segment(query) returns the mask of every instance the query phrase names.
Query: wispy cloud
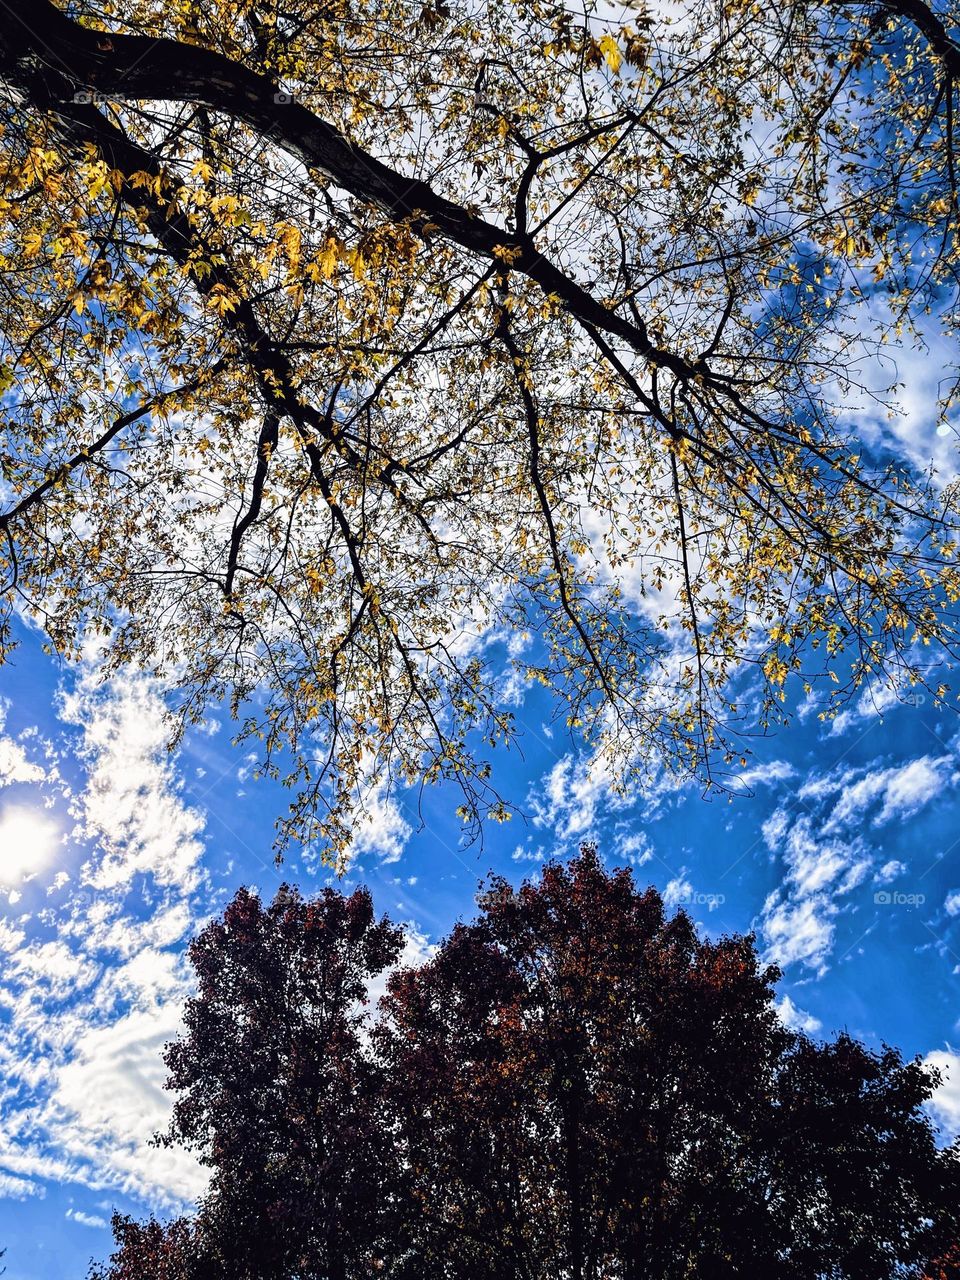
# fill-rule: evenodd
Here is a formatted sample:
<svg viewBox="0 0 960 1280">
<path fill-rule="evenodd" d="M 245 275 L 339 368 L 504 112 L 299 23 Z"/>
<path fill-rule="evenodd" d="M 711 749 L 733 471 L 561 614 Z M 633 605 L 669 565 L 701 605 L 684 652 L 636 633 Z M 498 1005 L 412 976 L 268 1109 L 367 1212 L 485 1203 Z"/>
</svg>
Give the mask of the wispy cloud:
<svg viewBox="0 0 960 1280">
<path fill-rule="evenodd" d="M 767 944 L 767 957 L 781 967 L 800 963 L 821 975 L 826 972 L 835 941 L 838 916 L 849 908 L 851 892 L 868 880 L 878 885 L 888 884 L 908 869 L 901 859 L 882 858 L 872 836 L 893 821 L 908 820 L 958 779 L 954 755 L 922 755 L 892 766 L 882 761 L 812 773 L 764 819 L 762 834 L 766 846 L 783 867 L 782 885 L 767 896 L 760 917 L 760 930 Z"/>
<path fill-rule="evenodd" d="M 69 1207 L 64 1216 L 69 1220 L 76 1222 L 81 1225 L 89 1227 L 102 1229 L 107 1227 L 108 1223 L 102 1216 L 89 1214 Z"/>
<path fill-rule="evenodd" d="M 586 836 L 593 830 L 601 814 L 623 809 L 627 803 L 615 785 L 613 773 L 603 760 L 588 756 L 569 753 L 559 758 L 528 797 L 536 827 L 551 829 L 559 841 L 568 841 Z"/>
<path fill-rule="evenodd" d="M 184 893 L 197 888 L 198 866 L 202 848 L 198 838 L 204 824 L 200 812 L 184 804 L 168 752 L 169 726 L 165 721 L 159 690 L 149 679 L 128 674 L 100 687 L 90 672 L 62 699 L 62 720 L 83 729 L 79 755 L 87 767 L 87 782 L 76 804 L 80 837 L 96 843 L 97 851 L 80 872 L 83 882 L 97 889 L 117 890 L 128 885 L 138 873 L 149 874 L 159 885 L 176 886 Z"/>
<path fill-rule="evenodd" d="M 21 1200 L 34 1196 L 43 1197 L 46 1189 L 40 1184 L 32 1180 L 0 1171 L 0 1198 L 8 1198 Z"/>
<path fill-rule="evenodd" d="M 203 1172 L 189 1154 L 150 1147 L 149 1138 L 168 1123 L 170 1100 L 163 1090 L 162 1046 L 177 1034 L 182 1005 L 192 986 L 182 942 L 200 923 L 199 891 L 206 883 L 201 861 L 203 814 L 185 803 L 168 750 L 161 689 L 135 673 L 125 673 L 100 686 L 82 672 L 75 686 L 62 696 L 62 717 L 78 738 L 79 776 L 73 780 L 70 803 L 74 826 L 57 857 L 36 865 L 39 908 L 0 922 L 0 951 L 4 952 L 0 996 L 0 1077 L 0 1194 L 41 1194 L 45 1178 L 120 1190 L 157 1205 L 173 1206 L 198 1195 L 204 1184 Z M 83 1225 L 100 1224 L 77 1210 L 72 1217 Z M 54 807 L 49 822 L 67 818 Z"/>
<path fill-rule="evenodd" d="M 783 1023 L 791 1029 L 805 1032 L 811 1035 L 819 1032 L 822 1028 L 821 1020 L 795 1005 L 789 994 L 785 994 L 778 1002 L 776 1008 Z"/>
</svg>

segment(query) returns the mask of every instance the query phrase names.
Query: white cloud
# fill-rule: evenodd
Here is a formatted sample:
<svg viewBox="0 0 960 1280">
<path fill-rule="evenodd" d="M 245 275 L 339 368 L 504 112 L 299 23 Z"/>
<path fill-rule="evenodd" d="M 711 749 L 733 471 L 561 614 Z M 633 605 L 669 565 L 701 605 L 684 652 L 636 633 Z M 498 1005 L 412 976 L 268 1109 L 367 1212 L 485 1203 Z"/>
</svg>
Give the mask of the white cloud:
<svg viewBox="0 0 960 1280">
<path fill-rule="evenodd" d="M 924 700 L 925 695 L 918 691 L 909 689 L 899 690 L 895 684 L 878 680 L 869 683 L 854 704 L 846 708 L 830 721 L 830 735 L 839 737 L 854 725 L 876 718 L 882 720 L 887 712 L 899 706 L 916 706 Z"/>
<path fill-rule="evenodd" d="M 781 760 L 774 760 L 756 764 L 734 776 L 730 782 L 735 789 L 746 791 L 752 791 L 760 786 L 769 785 L 796 777 L 795 767 L 787 761 Z"/>
<path fill-rule="evenodd" d="M 935 757 L 923 756 L 899 766 L 871 769 L 859 777 L 852 770 L 845 781 L 839 798 L 826 829 L 836 829 L 855 818 L 875 802 L 880 802 L 880 809 L 874 820 L 874 825 L 879 826 L 895 818 L 902 820 L 913 815 L 944 788 L 952 778 L 952 760 L 950 756 Z"/>
<path fill-rule="evenodd" d="M 90 987 L 99 975 L 99 968 L 94 961 L 72 949 L 60 940 L 41 941 L 34 940 L 20 948 L 10 958 L 5 976 L 8 983 L 15 983 L 30 988 L 34 997 L 41 996 L 55 1000 L 67 999 Z"/>
<path fill-rule="evenodd" d="M 157 685 L 144 677 L 126 673 L 102 688 L 86 673 L 73 693 L 63 697 L 63 719 L 83 729 L 80 754 L 88 769 L 88 781 L 78 809 L 82 835 L 98 844 L 97 854 L 81 869 L 82 880 L 96 889 L 116 889 L 128 885 L 137 873 L 149 873 L 159 885 L 176 885 L 185 893 L 196 888 L 203 818 L 198 811 L 184 805 L 168 751 L 169 728 Z"/>
<path fill-rule="evenodd" d="M 158 1205 L 176 1207 L 202 1190 L 203 1178 L 192 1157 L 180 1151 L 156 1150 L 148 1145 L 149 1137 L 168 1123 L 171 1100 L 161 1087 L 167 1072 L 161 1058 L 162 1046 L 176 1034 L 190 982 L 181 958 L 144 948 L 126 964 L 103 970 L 74 941 L 75 950 L 59 942 L 40 943 L 35 940 L 17 950 L 5 972 L 0 996 L 11 1012 L 11 1025 L 0 1038 L 0 1110 L 6 1111 L 0 1127 L 0 1165 L 12 1171 L 100 1188 L 114 1187 Z M 3 1088 L 19 1105 L 4 1108 Z"/>
<path fill-rule="evenodd" d="M 876 821 L 881 824 L 895 818 L 902 820 L 911 816 L 936 795 L 947 785 L 951 761 L 949 757 L 938 758 L 923 757 L 910 762 L 904 766 L 888 771 L 884 795 L 883 807 Z"/>
<path fill-rule="evenodd" d="M 934 316 L 925 319 L 919 312 L 914 319 L 917 327 L 907 342 L 885 345 L 882 360 L 865 350 L 859 360 L 851 349 L 843 362 L 850 376 L 839 390 L 845 419 L 857 434 L 871 444 L 880 443 L 893 449 L 921 472 L 933 465 L 938 485 L 945 485 L 956 477 L 958 469 L 957 431 L 939 434 L 937 407 L 950 380 L 948 371 L 956 362 L 956 353 L 949 340 L 945 339 Z M 875 324 L 893 328 L 890 304 L 881 293 L 874 292 L 865 306 L 857 309 L 857 322 L 867 335 Z M 886 411 L 891 399 L 889 391 L 895 382 L 894 413 Z"/>
<path fill-rule="evenodd" d="M 955 780 L 954 762 L 950 755 L 924 755 L 894 767 L 878 764 L 812 775 L 795 792 L 804 811 L 793 815 L 785 805 L 778 806 L 762 825 L 763 836 L 769 850 L 784 860 L 785 870 L 781 887 L 769 895 L 760 917 L 760 927 L 768 944 L 768 959 L 781 966 L 801 962 L 823 975 L 836 935 L 836 916 L 841 912 L 842 900 L 868 879 L 883 885 L 906 871 L 906 865 L 897 859 L 888 859 L 877 869 L 877 853 L 864 838 L 864 829 L 881 827 L 892 820 L 909 818 Z"/>
<path fill-rule="evenodd" d="M 542 863 L 545 859 L 546 855 L 542 849 L 538 847 L 526 847 L 522 845 L 518 845 L 511 855 L 511 859 L 515 862 L 523 862 L 537 864 Z"/>
<path fill-rule="evenodd" d="M 0 1199 L 7 1198 L 22 1200 L 32 1196 L 42 1198 L 45 1194 L 45 1188 L 40 1184 L 32 1180 L 14 1175 L 0 1170 Z"/>
<path fill-rule="evenodd" d="M 618 859 L 628 862 L 632 865 L 638 867 L 642 866 L 653 860 L 655 854 L 648 836 L 642 831 L 618 840 L 615 847 L 615 854 Z"/>
<path fill-rule="evenodd" d="M 935 1092 L 928 1106 L 935 1118 L 951 1138 L 960 1135 L 960 1054 L 949 1049 L 929 1053 L 924 1060 L 924 1065 L 936 1068 L 943 1077 L 941 1085 Z"/>
<path fill-rule="evenodd" d="M 876 801 L 883 795 L 886 786 L 888 770 L 878 770 L 859 777 L 852 773 L 850 778 L 855 778 L 842 787 L 841 793 L 829 821 L 828 826 L 833 829 L 837 829 L 857 817 L 870 805 Z"/>
<path fill-rule="evenodd" d="M 668 906 L 676 906 L 690 903 L 694 895 L 694 888 L 690 881 L 681 874 L 669 881 L 663 893 L 664 903 Z"/>
<path fill-rule="evenodd" d="M 892 767 L 876 762 L 866 767 L 840 768 L 807 778 L 796 791 L 795 799 L 802 807 L 798 813 L 781 804 L 763 823 L 762 831 L 766 846 L 785 864 L 782 886 L 769 896 L 761 914 L 761 929 L 769 945 L 768 958 L 781 966 L 801 962 L 823 974 L 835 938 L 836 920 L 845 898 L 868 879 L 883 885 L 907 870 L 905 863 L 890 858 L 877 868 L 878 855 L 865 838 L 863 831 L 910 817 L 955 780 L 953 757 L 925 755 Z"/>
<path fill-rule="evenodd" d="M 26 936 L 23 930 L 11 924 L 6 920 L 0 919 L 0 954 L 10 955 L 22 944 Z"/>
<path fill-rule="evenodd" d="M 796 1006 L 789 995 L 785 994 L 776 1005 L 777 1012 L 782 1022 L 790 1029 L 801 1031 L 811 1035 L 821 1030 L 822 1022 L 814 1016 Z"/>
<path fill-rule="evenodd" d="M 861 840 L 852 834 L 841 838 L 825 838 L 812 815 L 805 813 L 793 818 L 782 808 L 775 811 L 762 827 L 767 846 L 784 860 L 784 880 L 781 888 L 770 894 L 762 909 L 761 926 L 767 945 L 766 959 L 782 968 L 794 963 L 802 963 L 821 974 L 826 971 L 826 963 L 835 937 L 835 918 L 839 911 L 836 899 L 849 893 L 869 875 L 873 861 Z"/>
<path fill-rule="evenodd" d="M 944 908 L 949 916 L 954 917 L 960 914 L 960 890 L 954 890 L 949 892 L 944 904 Z"/>
<path fill-rule="evenodd" d="M 567 754 L 559 758 L 528 798 L 535 825 L 552 829 L 559 840 L 566 841 L 587 836 L 594 827 L 601 809 L 606 808 L 614 810 L 624 807 L 625 801 L 616 787 L 611 769 L 603 760 Z"/>
<path fill-rule="evenodd" d="M 176 758 L 168 755 L 161 692 L 153 682 L 128 672 L 99 687 L 83 672 L 73 691 L 62 698 L 67 724 L 78 726 L 80 778 L 73 787 L 71 803 L 76 826 L 65 843 L 61 867 L 51 881 L 44 910 L 13 923 L 0 919 L 0 1009 L 0 1167 L 5 1177 L 119 1189 L 159 1207 L 177 1208 L 201 1191 L 205 1179 L 191 1155 L 149 1147 L 148 1138 L 167 1124 L 171 1100 L 161 1087 L 166 1074 L 160 1050 L 175 1035 L 192 980 L 181 943 L 200 923 L 196 892 L 205 882 L 200 864 L 202 815 L 185 805 L 174 770 Z"/>
<path fill-rule="evenodd" d="M 765 843 L 771 852 L 779 852 L 790 826 L 790 817 L 786 810 L 781 807 L 775 810 L 762 824 L 761 831 Z"/>
<path fill-rule="evenodd" d="M 2 733 L 10 703 L 5 699 L 0 699 L 0 787 L 16 784 L 42 784 L 48 780 L 47 770 L 35 760 L 29 757 L 24 741 L 36 737 L 36 728 L 30 729 L 20 734 L 18 740 Z"/>
<path fill-rule="evenodd" d="M 105 1229 L 108 1225 L 107 1220 L 97 1215 L 88 1214 L 82 1211 L 70 1208 L 65 1212 L 65 1217 L 69 1220 L 74 1221 L 81 1225 L 93 1228 Z"/>
<path fill-rule="evenodd" d="M 375 786 L 365 798 L 363 810 L 353 824 L 353 839 L 350 852 L 352 857 L 360 857 L 369 852 L 385 863 L 392 863 L 400 860 L 412 831 L 411 827 L 404 817 L 395 799 L 387 794 L 383 786 Z"/>
<path fill-rule="evenodd" d="M 792 902 L 779 900 L 777 895 L 772 895 L 765 904 L 763 930 L 768 946 L 765 958 L 780 967 L 801 962 L 821 973 L 826 970 L 826 959 L 832 946 L 835 928 L 833 919 L 837 913 L 837 908 L 830 898 L 822 894 Z"/>
<path fill-rule="evenodd" d="M 804 814 L 795 821 L 787 834 L 784 851 L 789 871 L 789 879 L 800 894 L 811 895 L 838 881 L 841 876 L 851 865 L 852 846 L 846 841 L 825 841 L 814 837 L 811 817 Z"/>
<path fill-rule="evenodd" d="M 895 860 L 886 861 L 876 874 L 875 879 L 878 883 L 883 884 L 889 883 L 898 876 L 906 872 L 907 868 L 906 864 L 899 860 Z"/>
<path fill-rule="evenodd" d="M 0 735 L 0 787 L 18 783 L 28 783 L 35 784 L 43 782 L 46 778 L 46 771 L 42 766 L 29 760 L 23 746 L 9 737 Z"/>
<path fill-rule="evenodd" d="M 91 1185 L 114 1185 L 128 1194 L 162 1199 L 171 1204 L 191 1200 L 202 1192 L 207 1177 L 192 1155 L 180 1149 L 155 1148 L 149 1145 L 152 1135 L 165 1127 L 169 1119 L 171 1099 L 162 1087 L 167 1073 L 161 1057 L 162 1048 L 180 1031 L 179 1001 L 159 1006 L 155 1011 L 135 1011 L 107 1025 L 91 1028 L 77 1039 L 70 1060 L 57 1070 L 47 1113 L 55 1120 L 58 1148 L 79 1165 L 89 1165 L 100 1174 L 91 1178 Z"/>
<path fill-rule="evenodd" d="M 252 777 L 258 762 L 258 754 L 255 752 L 248 752 L 245 756 L 242 764 L 237 768 L 236 773 L 237 780 L 241 782 L 245 782 Z"/>
<path fill-rule="evenodd" d="M 838 768 L 824 774 L 813 774 L 804 781 L 797 792 L 797 798 L 802 801 L 810 800 L 816 802 L 820 801 L 836 792 L 843 786 L 845 776 L 844 769 Z"/>
</svg>

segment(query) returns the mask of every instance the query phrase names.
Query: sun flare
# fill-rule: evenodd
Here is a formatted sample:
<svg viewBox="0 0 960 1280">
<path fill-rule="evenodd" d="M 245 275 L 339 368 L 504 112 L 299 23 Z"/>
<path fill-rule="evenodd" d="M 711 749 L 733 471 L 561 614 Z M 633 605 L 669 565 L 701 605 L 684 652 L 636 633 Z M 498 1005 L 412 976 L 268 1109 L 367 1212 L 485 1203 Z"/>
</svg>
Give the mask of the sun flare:
<svg viewBox="0 0 960 1280">
<path fill-rule="evenodd" d="M 50 818 L 35 809 L 24 806 L 6 807 L 0 814 L 0 886 L 13 887 L 42 869 L 52 856 L 58 837 L 58 828 Z"/>
</svg>

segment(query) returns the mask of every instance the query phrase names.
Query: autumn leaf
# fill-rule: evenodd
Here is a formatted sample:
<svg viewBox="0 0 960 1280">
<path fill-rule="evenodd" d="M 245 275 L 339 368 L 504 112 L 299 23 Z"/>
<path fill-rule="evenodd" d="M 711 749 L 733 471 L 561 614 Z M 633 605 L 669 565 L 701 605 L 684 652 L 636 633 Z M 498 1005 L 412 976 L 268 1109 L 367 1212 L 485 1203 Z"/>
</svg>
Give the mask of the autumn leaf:
<svg viewBox="0 0 960 1280">
<path fill-rule="evenodd" d="M 599 41 L 599 47 L 605 62 L 613 74 L 618 75 L 623 61 L 623 55 L 615 38 L 607 32 Z"/>
</svg>

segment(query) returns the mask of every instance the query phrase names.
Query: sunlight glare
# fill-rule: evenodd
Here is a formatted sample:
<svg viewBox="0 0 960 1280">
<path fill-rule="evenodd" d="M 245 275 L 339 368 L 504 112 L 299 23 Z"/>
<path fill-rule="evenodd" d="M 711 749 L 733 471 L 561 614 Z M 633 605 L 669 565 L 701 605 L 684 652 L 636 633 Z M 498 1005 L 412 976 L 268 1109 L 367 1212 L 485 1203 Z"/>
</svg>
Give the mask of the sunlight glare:
<svg viewBox="0 0 960 1280">
<path fill-rule="evenodd" d="M 5 808 L 0 815 L 0 885 L 12 887 L 42 869 L 53 853 L 59 833 L 54 822 L 42 813 L 32 808 L 18 806 Z"/>
</svg>

